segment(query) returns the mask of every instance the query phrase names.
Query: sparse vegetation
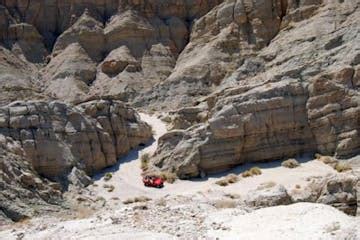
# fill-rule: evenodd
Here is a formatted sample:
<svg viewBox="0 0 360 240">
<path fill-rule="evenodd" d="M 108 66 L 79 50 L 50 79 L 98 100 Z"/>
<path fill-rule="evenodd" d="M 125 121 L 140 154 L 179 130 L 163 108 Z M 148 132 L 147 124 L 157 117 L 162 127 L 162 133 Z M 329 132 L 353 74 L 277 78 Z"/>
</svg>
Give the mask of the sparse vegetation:
<svg viewBox="0 0 360 240">
<path fill-rule="evenodd" d="M 134 199 L 132 198 L 130 198 L 125 200 L 124 199 L 123 204 L 127 204 L 125 205 L 130 204 L 134 203 Z"/>
<path fill-rule="evenodd" d="M 112 177 L 112 173 L 106 173 L 104 177 L 104 181 L 109 181 Z"/>
<path fill-rule="evenodd" d="M 242 173 L 242 177 L 247 178 L 245 177 L 250 177 L 258 175 L 261 175 L 262 173 L 261 169 L 258 167 L 254 167 Z"/>
<path fill-rule="evenodd" d="M 143 171 L 147 171 L 148 169 L 148 167 L 150 159 L 150 155 L 147 153 L 146 153 L 142 155 L 141 158 L 141 168 Z"/>
<path fill-rule="evenodd" d="M 289 159 L 285 161 L 283 161 L 281 165 L 284 167 L 289 168 L 295 168 L 300 166 L 300 163 L 295 159 Z"/>
<path fill-rule="evenodd" d="M 165 181 L 169 183 L 174 183 L 176 181 L 177 177 L 178 176 L 174 173 L 172 172 L 164 172 L 166 171 L 162 172 L 159 174 L 159 178 L 160 177 Z"/>
<path fill-rule="evenodd" d="M 338 162 L 334 167 L 334 169 L 338 172 L 344 172 L 352 170 L 352 168 L 348 163 L 342 162 Z"/>
<path fill-rule="evenodd" d="M 331 165 L 335 166 L 338 162 L 339 161 L 334 158 L 329 156 L 325 156 L 317 155 L 316 158 L 319 162 L 320 161 L 324 163 L 324 164 Z"/>
<path fill-rule="evenodd" d="M 165 198 L 161 198 L 155 201 L 157 202 L 155 204 L 159 206 L 166 206 L 167 204 L 166 199 Z"/>
<path fill-rule="evenodd" d="M 250 169 L 250 172 L 254 175 L 261 175 L 262 173 L 261 169 L 258 167 L 254 167 Z"/>
<path fill-rule="evenodd" d="M 215 184 L 216 184 L 220 186 L 227 186 L 227 185 L 235 183 L 239 181 L 239 177 L 235 174 L 230 174 L 225 177 L 215 182 Z"/>
<path fill-rule="evenodd" d="M 96 203 L 98 201 L 106 201 L 104 197 L 100 196 L 95 199 Z"/>
<path fill-rule="evenodd" d="M 148 208 L 148 206 L 144 204 L 139 205 L 135 206 L 134 205 L 133 210 L 147 210 Z"/>
<path fill-rule="evenodd" d="M 235 174 L 230 174 L 226 176 L 226 178 L 230 184 L 235 183 L 239 181 L 239 177 Z"/>
<path fill-rule="evenodd" d="M 138 196 L 140 197 L 136 197 L 134 198 L 134 202 L 146 202 L 152 200 L 151 198 L 144 196 Z"/>
<path fill-rule="evenodd" d="M 252 176 L 251 172 L 247 170 L 248 171 L 246 171 L 242 173 L 242 177 L 247 178 L 247 177 L 251 177 Z"/>
<path fill-rule="evenodd" d="M 228 193 L 223 196 L 230 198 L 231 199 L 240 199 L 240 195 L 238 194 Z"/>
<path fill-rule="evenodd" d="M 130 198 L 123 201 L 123 204 L 129 204 L 141 202 L 147 202 L 152 200 L 151 198 L 144 196 L 138 196 L 140 197 Z"/>
<path fill-rule="evenodd" d="M 106 189 L 107 189 L 108 192 L 113 192 L 115 188 L 115 186 L 109 184 L 105 184 L 102 186 Z"/>
<path fill-rule="evenodd" d="M 225 186 L 229 185 L 228 181 L 225 179 L 221 179 L 215 182 L 216 185 L 217 183 L 217 185 L 225 187 Z"/>
</svg>

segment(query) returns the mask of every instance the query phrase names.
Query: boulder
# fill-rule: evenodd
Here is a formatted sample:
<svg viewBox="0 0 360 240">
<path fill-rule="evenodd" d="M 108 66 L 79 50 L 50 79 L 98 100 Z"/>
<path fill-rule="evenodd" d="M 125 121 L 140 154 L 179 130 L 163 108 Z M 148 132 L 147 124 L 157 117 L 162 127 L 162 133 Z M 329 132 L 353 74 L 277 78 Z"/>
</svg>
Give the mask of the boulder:
<svg viewBox="0 0 360 240">
<path fill-rule="evenodd" d="M 292 203 L 292 200 L 285 187 L 281 185 L 277 184 L 273 186 L 263 186 L 258 188 L 258 189 L 251 191 L 249 191 L 244 202 L 248 205 L 253 208 L 259 208 L 275 206 L 282 205 L 287 205 Z"/>
<path fill-rule="evenodd" d="M 349 215 L 356 216 L 358 207 L 358 199 L 357 186 L 359 183 L 359 178 L 351 175 L 346 174 L 342 174 L 325 180 L 325 183 L 316 202 L 325 204 L 330 205 L 340 210 Z"/>
<path fill-rule="evenodd" d="M 102 71 L 110 76 L 113 76 L 118 74 L 125 70 L 129 65 L 132 65 L 136 67 L 141 69 L 139 64 L 136 59 L 132 56 L 130 51 L 126 46 L 122 46 L 110 52 L 108 56 L 106 57 L 101 65 L 101 69 Z"/>
</svg>

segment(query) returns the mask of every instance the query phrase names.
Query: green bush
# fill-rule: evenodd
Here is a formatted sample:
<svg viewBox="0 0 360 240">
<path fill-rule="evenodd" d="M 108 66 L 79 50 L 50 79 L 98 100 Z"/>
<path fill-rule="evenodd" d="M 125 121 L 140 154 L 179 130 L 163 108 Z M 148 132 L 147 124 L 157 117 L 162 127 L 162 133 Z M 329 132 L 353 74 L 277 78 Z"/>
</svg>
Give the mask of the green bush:
<svg viewBox="0 0 360 240">
<path fill-rule="evenodd" d="M 334 167 L 334 169 L 338 172 L 344 172 L 352 170 L 352 168 L 348 163 L 341 162 L 337 163 Z"/>
<path fill-rule="evenodd" d="M 228 183 L 232 184 L 237 182 L 239 181 L 239 177 L 235 174 L 231 174 L 227 175 L 225 179 L 229 182 Z"/>
<path fill-rule="evenodd" d="M 109 181 L 112 177 L 112 173 L 106 173 L 104 177 L 105 182 L 106 181 Z"/>
<path fill-rule="evenodd" d="M 289 168 L 295 168 L 300 166 L 300 163 L 295 159 L 289 159 L 285 161 L 283 161 L 281 165 L 284 167 Z"/>
<path fill-rule="evenodd" d="M 333 165 L 335 166 L 338 162 L 339 161 L 334 158 L 329 156 L 321 156 L 317 158 L 317 160 L 322 162 L 328 165 Z"/>
<path fill-rule="evenodd" d="M 141 202 L 147 202 L 152 200 L 151 198 L 144 196 L 140 196 L 133 198 L 129 198 L 123 201 L 123 204 L 129 204 Z"/>
<path fill-rule="evenodd" d="M 254 167 L 242 173 L 242 177 L 247 178 L 245 177 L 250 177 L 258 175 L 261 175 L 262 173 L 261 169 L 258 167 Z"/>
<path fill-rule="evenodd" d="M 235 174 L 228 174 L 227 176 L 215 182 L 215 184 L 219 185 L 220 186 L 227 186 L 227 185 L 235 183 L 239 181 L 239 177 Z"/>
<path fill-rule="evenodd" d="M 148 170 L 148 166 L 150 161 L 150 155 L 147 153 L 146 153 L 142 155 L 141 158 L 141 169 L 144 171 Z"/>
<path fill-rule="evenodd" d="M 229 184 L 227 180 L 225 179 L 221 179 L 217 181 L 214 183 L 220 186 L 224 186 L 223 187 L 228 185 Z"/>
<path fill-rule="evenodd" d="M 109 184 L 105 184 L 102 186 L 106 189 L 107 189 L 108 192 L 113 192 L 115 188 L 115 186 Z"/>
<path fill-rule="evenodd" d="M 160 177 L 165 181 L 169 183 L 174 183 L 176 181 L 177 177 L 178 176 L 174 173 L 170 172 L 161 172 L 159 176 Z"/>
<path fill-rule="evenodd" d="M 261 169 L 258 167 L 254 167 L 250 169 L 250 171 L 252 174 L 253 175 L 261 175 L 262 173 Z"/>
</svg>

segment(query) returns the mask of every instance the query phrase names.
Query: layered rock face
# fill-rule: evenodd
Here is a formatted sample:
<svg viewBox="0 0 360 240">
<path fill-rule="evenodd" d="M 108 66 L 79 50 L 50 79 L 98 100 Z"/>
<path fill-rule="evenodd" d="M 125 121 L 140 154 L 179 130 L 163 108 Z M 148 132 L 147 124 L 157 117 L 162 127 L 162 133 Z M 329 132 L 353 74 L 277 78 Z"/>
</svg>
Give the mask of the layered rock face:
<svg viewBox="0 0 360 240">
<path fill-rule="evenodd" d="M 136 112 L 121 102 L 101 101 L 91 101 L 72 107 L 60 102 L 15 102 L 7 106 L 0 108 L 1 117 L 0 134 L 20 142 L 27 158 L 37 172 L 43 176 L 53 179 L 64 180 L 74 167 L 84 170 L 89 174 L 116 163 L 118 157 L 126 154 L 130 149 L 148 141 L 151 137 L 151 128 L 146 124 L 140 121 Z"/>
<path fill-rule="evenodd" d="M 26 157 L 20 144 L 12 139 L 11 138 L 0 135 L 0 174 L 1 178 L 0 185 L 0 225 L 4 224 L 10 219 L 14 221 L 18 221 L 37 214 L 56 209 L 54 204 L 60 204 L 62 199 L 59 185 L 42 178 L 37 174 L 31 165 L 26 159 Z"/>
<path fill-rule="evenodd" d="M 296 4 L 288 2 L 286 14 L 279 25 L 280 32 L 270 41 L 255 41 L 270 44 L 266 46 L 258 45 L 252 56 L 243 61 L 242 65 L 228 77 L 224 79 L 218 88 L 210 95 L 199 100 L 199 109 L 203 109 L 204 101 L 208 108 L 201 113 L 209 119 L 198 118 L 198 124 L 184 130 L 173 131 L 162 137 L 152 164 L 157 168 L 174 171 L 183 177 L 199 175 L 202 171 L 209 172 L 223 170 L 242 163 L 275 160 L 308 153 L 318 152 L 342 158 L 357 154 L 360 150 L 359 134 L 360 118 L 360 100 L 358 80 L 359 33 L 359 2 L 347 1 L 340 3 L 336 1 L 326 1 L 321 4 L 315 1 Z M 185 108 L 179 111 L 180 116 L 189 109 Z M 194 119 L 190 112 L 185 119 Z M 213 10 L 224 7 L 226 2 Z M 178 124 L 181 128 L 189 125 Z M 211 12 L 202 18 L 206 18 Z"/>
</svg>

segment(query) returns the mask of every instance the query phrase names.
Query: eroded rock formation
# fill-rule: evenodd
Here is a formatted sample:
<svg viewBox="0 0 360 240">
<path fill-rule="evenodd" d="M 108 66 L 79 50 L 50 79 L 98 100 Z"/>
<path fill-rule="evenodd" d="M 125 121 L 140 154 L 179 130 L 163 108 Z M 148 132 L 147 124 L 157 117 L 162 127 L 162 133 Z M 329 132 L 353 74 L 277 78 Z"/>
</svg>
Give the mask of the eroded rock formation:
<svg viewBox="0 0 360 240">
<path fill-rule="evenodd" d="M 60 179 L 67 176 L 74 166 L 85 171 L 89 174 L 115 164 L 118 157 L 125 155 L 130 149 L 148 141 L 151 137 L 151 128 L 146 124 L 140 121 L 136 112 L 121 102 L 101 101 L 91 101 L 72 107 L 60 102 L 38 102 L 15 102 L 7 106 L 0 108 L 0 134 L 20 142 L 28 160 L 39 174 L 54 179 Z"/>
<path fill-rule="evenodd" d="M 90 58 L 99 68 L 91 66 L 93 72 L 97 69 L 97 74 L 91 77 L 91 81 L 85 76 L 70 77 L 65 79 L 54 78 L 52 68 L 37 66 L 36 73 L 39 68 L 43 68 L 39 77 L 30 72 L 30 76 L 43 79 L 43 86 L 50 97 L 74 103 L 85 100 L 89 95 L 104 95 L 123 100 L 131 100 L 141 92 L 151 89 L 153 85 L 165 80 L 172 72 L 178 56 L 185 47 L 189 40 L 191 27 L 194 21 L 202 16 L 222 1 L 218 0 L 196 1 L 121 1 L 96 1 L 92 0 L 82 1 L 57 1 L 41 3 L 30 1 L 21 2 L 13 1 L 0 1 L 1 10 L 0 15 L 0 42 L 9 49 L 20 59 L 33 63 L 62 62 L 67 63 L 67 58 L 76 55 L 70 46 L 77 43 L 81 49 L 81 59 Z M 137 64 L 129 64 L 124 68 L 114 65 L 110 71 L 108 61 L 118 61 L 123 58 Z M 57 90 L 60 85 L 70 87 L 59 93 Z M 79 65 L 73 65 L 73 72 Z"/>
<path fill-rule="evenodd" d="M 14 221 L 24 220 L 26 218 L 42 213 L 56 209 L 55 204 L 60 204 L 62 200 L 59 184 L 50 182 L 47 180 L 39 176 L 28 161 L 19 143 L 8 137 L 0 136 L 0 175 L 1 179 L 0 184 L 0 225 L 7 222 L 9 218 Z"/>
<path fill-rule="evenodd" d="M 352 156 L 359 153 L 360 99 L 357 73 L 359 64 L 358 58 L 359 52 L 358 43 L 359 37 L 357 24 L 359 20 L 358 2 L 346 1 L 340 3 L 336 1 L 326 1 L 320 5 L 318 2 L 302 3 L 293 10 L 294 4 L 288 5 L 286 21 L 274 39 L 253 56 L 246 59 L 240 67 L 224 80 L 218 89 L 206 97 L 198 100 L 202 109 L 205 101 L 208 110 L 202 110 L 202 114 L 208 117 L 209 121 L 197 119 L 189 129 L 173 131 L 162 137 L 153 163 L 157 168 L 176 171 L 180 176 L 197 176 L 202 171 L 209 172 L 222 170 L 247 162 L 266 161 L 296 156 L 300 154 L 318 152 L 328 155 L 334 155 L 340 158 Z M 298 11 L 312 12 L 301 17 Z M 190 126 L 179 124 L 182 129 Z M 181 117 L 183 109 L 178 112 Z M 333 17 L 336 11 L 338 18 Z M 187 114 L 190 120 L 191 115 Z"/>
</svg>

